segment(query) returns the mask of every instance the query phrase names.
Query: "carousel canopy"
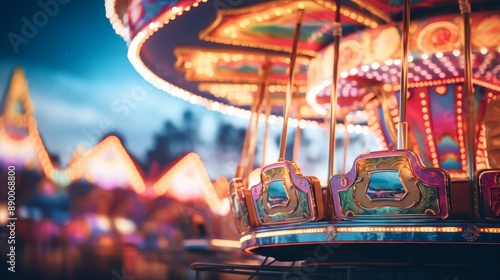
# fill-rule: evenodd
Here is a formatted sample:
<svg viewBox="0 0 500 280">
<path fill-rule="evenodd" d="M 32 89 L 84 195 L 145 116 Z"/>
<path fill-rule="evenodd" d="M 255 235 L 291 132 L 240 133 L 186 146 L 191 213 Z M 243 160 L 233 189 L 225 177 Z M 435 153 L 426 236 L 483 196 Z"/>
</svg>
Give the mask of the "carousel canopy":
<svg viewBox="0 0 500 280">
<path fill-rule="evenodd" d="M 212 110 L 247 118 L 252 96 L 256 91 L 259 78 L 259 66 L 255 58 L 264 53 L 269 57 L 282 58 L 288 56 L 292 46 L 292 37 L 299 10 L 304 10 L 297 51 L 305 57 L 299 59 L 294 94 L 300 97 L 294 101 L 315 111 L 308 116 L 316 122 L 315 116 L 326 116 L 329 106 L 333 58 L 333 31 L 338 32 L 334 23 L 336 1 L 312 0 L 241 1 L 236 4 L 217 1 L 118 1 L 106 1 L 107 13 L 118 34 L 122 35 L 129 43 L 129 59 L 140 74 L 151 83 L 173 95 Z M 421 145 L 413 145 L 427 166 L 443 166 L 459 177 L 466 173 L 465 135 L 466 107 L 464 96 L 463 22 L 458 3 L 448 0 L 411 0 L 412 9 L 409 33 L 409 95 L 408 99 L 409 143 L 425 143 Z M 341 1 L 341 23 L 342 35 L 339 52 L 338 121 L 345 121 L 350 112 L 359 111 L 373 131 L 382 147 L 395 148 L 395 125 L 398 121 L 398 99 L 401 58 L 401 1 L 372 0 Z M 478 166 L 487 166 L 486 131 L 482 121 L 490 101 L 497 98 L 500 91 L 500 36 L 500 19 L 496 1 L 483 0 L 472 3 L 471 18 L 472 71 L 476 115 L 476 153 Z M 274 85 L 275 96 L 279 96 L 280 77 L 273 76 L 269 88 Z M 223 56 L 230 53 L 243 55 L 244 60 L 234 56 Z M 284 71 L 282 64 L 272 76 Z M 307 73 L 304 85 L 304 69 Z M 301 96 L 305 87 L 305 99 Z"/>
</svg>

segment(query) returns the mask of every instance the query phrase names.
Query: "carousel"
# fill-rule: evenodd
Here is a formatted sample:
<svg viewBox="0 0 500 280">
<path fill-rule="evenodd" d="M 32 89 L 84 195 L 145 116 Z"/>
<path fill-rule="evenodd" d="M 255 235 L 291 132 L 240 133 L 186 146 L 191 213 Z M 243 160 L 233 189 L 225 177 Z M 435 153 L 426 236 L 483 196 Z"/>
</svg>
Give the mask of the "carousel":
<svg viewBox="0 0 500 280">
<path fill-rule="evenodd" d="M 340 267 L 442 267 L 488 271 L 500 268 L 495 258 L 500 242 L 500 9 L 495 0 L 470 1 L 466 0 L 350 0 L 201 1 L 197 0 L 105 0 L 106 13 L 114 29 L 128 43 L 128 58 L 137 71 L 150 83 L 170 94 L 200 107 L 249 120 L 240 160 L 229 183 L 229 195 L 236 228 L 240 233 L 241 251 L 267 258 L 260 266 L 196 263 L 191 267 L 198 272 L 209 271 L 249 275 L 306 278 L 332 276 Z M 295 129 L 294 143 L 301 143 L 301 128 L 320 127 L 326 130 L 329 144 L 323 148 L 329 159 L 326 174 L 318 177 L 303 173 L 298 157 L 300 145 L 293 145 L 293 153 L 287 153 L 288 128 Z M 336 146 L 339 131 L 343 132 L 344 152 L 349 144 L 349 129 L 354 128 L 371 133 L 380 150 L 355 153 L 352 166 L 345 166 L 346 152 L 342 154 Z M 264 140 L 262 160 L 255 159 L 260 128 L 266 141 L 270 125 L 280 125 L 279 155 L 269 160 Z"/>
</svg>

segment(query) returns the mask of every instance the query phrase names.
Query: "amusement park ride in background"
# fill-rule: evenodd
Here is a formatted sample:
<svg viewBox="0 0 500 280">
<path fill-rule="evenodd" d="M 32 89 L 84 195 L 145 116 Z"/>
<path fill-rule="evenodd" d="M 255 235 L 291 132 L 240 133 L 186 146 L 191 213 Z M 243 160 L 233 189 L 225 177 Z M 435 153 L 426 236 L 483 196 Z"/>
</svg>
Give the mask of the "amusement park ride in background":
<svg viewBox="0 0 500 280">
<path fill-rule="evenodd" d="M 329 254 L 321 262 L 332 265 L 336 263 L 394 263 L 417 262 L 438 265 L 462 264 L 495 266 L 492 255 L 500 243 L 500 169 L 500 132 L 498 127 L 500 111 L 500 15 L 495 1 L 475 1 L 472 9 L 468 1 L 427 0 L 406 1 L 398 4 L 391 1 L 338 1 L 316 0 L 239 1 L 235 8 L 230 1 L 212 1 L 186 0 L 172 1 L 110 0 L 106 2 L 107 15 L 116 31 L 128 42 L 128 58 L 137 71 L 149 82 L 168 93 L 211 110 L 250 119 L 240 161 L 230 185 L 231 207 L 240 236 L 241 248 L 246 252 L 286 261 L 306 260 L 321 251 Z M 330 158 L 327 181 L 302 174 L 297 158 L 285 159 L 288 126 L 298 127 L 323 126 L 329 128 L 330 146 L 325 148 Z M 344 174 L 334 174 L 335 132 L 356 123 L 372 131 L 382 150 L 358 155 L 351 169 Z M 264 120 L 266 135 L 270 123 L 283 124 L 278 160 L 272 164 L 264 161 L 254 170 L 254 157 L 260 120 Z M 300 129 L 296 129 L 295 141 L 300 141 Z M 209 269 L 203 265 L 194 265 L 195 269 Z"/>
</svg>

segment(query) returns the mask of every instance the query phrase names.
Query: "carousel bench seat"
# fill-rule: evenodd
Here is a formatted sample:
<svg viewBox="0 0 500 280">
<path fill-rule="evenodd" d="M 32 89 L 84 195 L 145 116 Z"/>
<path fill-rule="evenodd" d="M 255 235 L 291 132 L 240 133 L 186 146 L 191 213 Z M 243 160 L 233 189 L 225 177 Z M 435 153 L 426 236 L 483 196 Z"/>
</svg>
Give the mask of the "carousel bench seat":
<svg viewBox="0 0 500 280">
<path fill-rule="evenodd" d="M 282 161 L 263 167 L 261 171 L 261 182 L 251 187 L 250 192 L 251 201 L 246 200 L 250 215 L 250 223 L 252 227 L 258 227 L 278 225 L 290 225 L 321 220 L 325 215 L 322 190 L 319 180 L 315 177 L 302 175 L 300 167 L 297 163 L 288 161 Z"/>
<path fill-rule="evenodd" d="M 449 193 L 450 177 L 446 170 L 439 168 L 426 168 L 418 156 L 409 150 L 397 150 L 395 151 L 381 151 L 364 154 L 357 157 L 350 171 L 346 174 L 332 176 L 329 183 L 330 192 L 334 207 L 334 219 L 375 219 L 379 218 L 388 219 L 445 219 L 450 213 Z"/>
</svg>

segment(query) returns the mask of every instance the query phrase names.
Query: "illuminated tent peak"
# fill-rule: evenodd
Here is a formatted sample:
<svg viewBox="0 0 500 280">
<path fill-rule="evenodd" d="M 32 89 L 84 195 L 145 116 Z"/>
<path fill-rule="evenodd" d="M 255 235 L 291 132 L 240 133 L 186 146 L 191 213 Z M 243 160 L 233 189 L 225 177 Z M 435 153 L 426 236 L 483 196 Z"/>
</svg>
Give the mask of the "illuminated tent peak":
<svg viewBox="0 0 500 280">
<path fill-rule="evenodd" d="M 34 115 L 34 107 L 31 100 L 27 81 L 23 69 L 19 67 L 14 70 L 6 94 L 1 102 L 2 108 L 2 113 L 0 117 L 0 162 L 4 165 L 16 164 L 29 169 L 40 168 L 45 175 L 52 176 L 54 168 L 37 129 L 37 124 Z"/>
<path fill-rule="evenodd" d="M 86 153 L 82 155 L 82 151 L 77 150 L 78 155 L 71 157 L 76 159 L 67 169 L 68 175 L 74 180 L 84 177 L 89 181 L 98 185 L 103 188 L 108 189 L 116 187 L 123 187 L 132 186 L 132 189 L 138 193 L 143 193 L 145 189 L 145 184 L 139 171 L 131 156 L 128 153 L 117 136 L 111 135 L 104 139 Z"/>
<path fill-rule="evenodd" d="M 6 121 L 10 124 L 21 127 L 28 127 L 30 121 L 33 121 L 33 105 L 30 98 L 28 83 L 26 79 L 22 68 L 16 68 L 13 73 L 11 79 L 7 93 L 1 103 L 2 105 L 2 114 Z"/>
<path fill-rule="evenodd" d="M 229 210 L 229 202 L 227 198 L 221 199 L 216 188 L 224 187 L 222 181 L 217 182 L 220 184 L 213 184 L 200 158 L 197 154 L 191 152 L 187 154 L 179 160 L 153 184 L 153 190 L 157 196 L 165 195 L 173 197 L 180 201 L 184 202 L 201 199 L 205 201 L 213 212 L 222 215 L 226 215 Z"/>
</svg>

